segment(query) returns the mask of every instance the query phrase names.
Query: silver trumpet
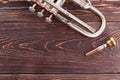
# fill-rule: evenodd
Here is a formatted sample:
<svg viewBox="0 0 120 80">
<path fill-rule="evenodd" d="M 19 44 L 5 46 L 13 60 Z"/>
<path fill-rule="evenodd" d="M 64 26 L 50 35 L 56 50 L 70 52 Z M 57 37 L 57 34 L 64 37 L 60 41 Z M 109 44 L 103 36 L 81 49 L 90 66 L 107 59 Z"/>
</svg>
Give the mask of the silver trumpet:
<svg viewBox="0 0 120 80">
<path fill-rule="evenodd" d="M 51 13 L 52 14 L 48 17 L 46 17 L 46 21 L 50 23 L 51 21 L 52 23 L 52 19 L 50 19 L 54 16 L 59 20 L 66 24 L 70 27 L 79 32 L 88 37 L 93 37 L 91 38 L 99 36 L 104 30 L 106 25 L 106 21 L 104 15 L 98 10 L 94 7 L 92 5 L 90 1 L 91 0 L 71 0 L 75 3 L 84 9 L 88 9 L 92 11 L 96 14 L 98 15 L 101 20 L 101 25 L 99 29 L 97 30 L 96 30 L 92 27 L 86 23 L 75 16 L 66 10 L 61 7 L 64 5 L 64 4 L 66 0 L 26 0 L 28 1 L 32 1 L 34 3 L 33 6 L 29 7 L 29 9 L 31 12 L 35 12 L 35 8 L 37 5 L 42 7 L 43 9 L 39 12 L 36 14 L 40 17 L 41 17 L 45 16 L 43 14 L 45 10 Z M 72 19 L 73 21 L 70 20 L 65 17 L 71 18 L 69 19 Z M 82 27 L 78 26 L 81 25 L 82 25 Z M 63 15 L 64 15 L 67 17 L 62 16 Z M 63 14 L 60 14 L 61 13 Z"/>
</svg>

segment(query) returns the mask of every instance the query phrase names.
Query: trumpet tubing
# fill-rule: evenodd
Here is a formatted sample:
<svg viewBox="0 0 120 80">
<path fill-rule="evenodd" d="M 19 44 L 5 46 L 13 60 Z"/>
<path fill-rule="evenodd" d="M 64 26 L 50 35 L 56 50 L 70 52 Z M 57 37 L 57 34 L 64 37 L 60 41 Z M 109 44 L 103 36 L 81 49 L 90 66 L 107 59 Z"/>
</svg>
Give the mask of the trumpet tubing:
<svg viewBox="0 0 120 80">
<path fill-rule="evenodd" d="M 98 15 L 101 20 L 101 25 L 99 29 L 97 30 L 92 27 L 77 17 L 69 12 L 63 8 L 62 7 L 66 1 L 67 0 L 26 0 L 29 2 L 33 2 L 33 5 L 29 7 L 29 10 L 32 12 L 36 12 L 36 6 L 39 6 L 43 8 L 43 9 L 37 12 L 38 17 L 42 17 L 44 16 L 44 12 L 47 11 L 51 13 L 50 16 L 46 17 L 46 21 L 50 23 L 52 22 L 52 17 L 54 16 L 60 21 L 64 23 L 75 30 L 88 37 L 94 38 L 95 37 L 99 36 L 104 31 L 106 24 L 106 20 L 104 16 L 99 10 L 92 6 L 91 2 L 89 1 L 91 0 L 70 0 L 68 1 L 72 1 L 79 6 L 84 9 L 88 9 L 95 13 L 97 15 Z M 0 0 L 0 2 L 7 3 L 5 2 L 14 1 L 26 1 L 24 0 Z M 68 18 L 72 19 L 74 21 L 69 20 Z M 63 14 L 65 15 L 66 17 L 63 16 Z M 60 14 L 61 12 L 62 14 Z"/>
<path fill-rule="evenodd" d="M 101 12 L 91 5 L 91 2 L 88 0 L 72 0 L 72 1 L 81 7 L 85 9 L 89 9 L 99 16 L 99 17 L 101 20 L 101 25 L 99 29 L 100 30 L 96 30 L 92 27 L 86 23 L 75 16 L 66 10 L 62 8 L 62 7 L 65 2 L 65 0 L 57 0 L 56 2 L 52 2 L 48 0 L 43 0 L 43 2 L 46 2 L 49 6 L 50 4 L 52 8 L 53 6 L 53 8 L 48 9 L 50 10 L 46 10 L 48 11 L 54 15 L 56 15 L 54 16 L 58 18 L 57 19 L 68 25 L 70 27 L 79 32 L 88 37 L 96 37 L 100 35 L 104 30 L 106 25 L 106 21 L 105 18 Z M 60 12 L 73 20 L 79 24 L 83 26 L 82 27 L 86 28 L 88 30 L 86 30 L 82 28 L 76 24 L 72 22 L 68 19 L 64 17 L 60 14 L 58 13 Z M 55 10 L 56 11 L 51 10 L 54 8 Z"/>
</svg>

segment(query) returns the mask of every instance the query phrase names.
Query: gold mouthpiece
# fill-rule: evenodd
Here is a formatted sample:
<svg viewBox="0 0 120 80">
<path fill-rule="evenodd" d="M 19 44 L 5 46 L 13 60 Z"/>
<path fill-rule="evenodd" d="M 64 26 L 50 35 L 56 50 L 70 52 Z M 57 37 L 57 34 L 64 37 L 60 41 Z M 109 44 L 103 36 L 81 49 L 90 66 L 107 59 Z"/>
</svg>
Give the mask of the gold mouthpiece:
<svg viewBox="0 0 120 80">
<path fill-rule="evenodd" d="M 90 56 L 105 48 L 108 47 L 112 47 L 117 45 L 117 44 L 114 38 L 113 37 L 109 37 L 111 38 L 104 44 L 96 48 L 89 52 L 84 55 L 89 56 Z"/>
</svg>

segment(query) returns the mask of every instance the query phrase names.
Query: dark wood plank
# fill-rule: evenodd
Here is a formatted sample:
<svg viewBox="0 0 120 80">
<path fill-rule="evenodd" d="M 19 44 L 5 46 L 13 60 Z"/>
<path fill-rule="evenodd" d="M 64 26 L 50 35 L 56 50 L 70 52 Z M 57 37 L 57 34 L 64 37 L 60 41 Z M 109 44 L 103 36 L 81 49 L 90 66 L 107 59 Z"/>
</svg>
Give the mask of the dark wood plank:
<svg viewBox="0 0 120 80">
<path fill-rule="evenodd" d="M 53 23 L 52 25 L 41 23 L 4 23 L 6 24 L 1 23 L 0 30 L 0 73 L 118 73 L 120 72 L 119 65 L 120 67 L 119 60 L 120 62 L 119 54 L 120 50 L 119 48 L 119 44 L 120 38 L 119 40 L 120 31 L 119 22 L 111 22 L 107 24 L 107 27 L 104 33 L 99 37 L 93 39 L 85 37 L 68 27 L 60 23 L 54 25 Z M 118 43 L 117 47 L 113 48 L 108 48 L 91 57 L 85 57 L 85 53 L 105 42 L 108 38 L 110 35 L 114 36 Z M 94 22 L 89 24 L 93 25 L 98 25 L 98 24 Z M 59 26 L 59 27 L 56 26 L 60 25 Z"/>
<path fill-rule="evenodd" d="M 119 75 L 120 76 L 119 74 L 1 74 L 0 76 L 0 80 L 119 80 L 120 79 Z"/>
<path fill-rule="evenodd" d="M 107 25 L 105 32 L 100 36 L 96 38 L 92 39 L 84 36 L 73 30 L 67 26 L 55 20 L 52 24 L 45 23 L 45 22 L 44 18 L 40 19 L 33 13 L 30 13 L 27 9 L 30 4 L 25 2 L 20 2 L 16 3 L 12 2 L 5 5 L 1 4 L 0 5 L 0 58 L 0 73 L 120 73 L 120 55 L 119 57 L 120 48 L 119 50 L 120 44 L 119 46 L 120 38 L 119 40 L 120 32 L 120 26 L 119 28 L 120 22 L 120 14 L 119 12 L 120 8 L 119 3 L 120 5 L 119 0 L 111 1 L 105 0 L 98 3 L 94 0 L 93 2 L 95 6 L 103 12 L 106 17 L 108 22 Z M 64 7 L 77 16 L 84 20 L 89 22 L 90 25 L 97 27 L 99 26 L 99 22 L 98 24 L 99 19 L 94 15 L 87 11 L 81 10 L 79 10 L 79 7 L 67 7 L 68 3 L 72 4 L 69 1 Z M 106 48 L 106 49 L 91 57 L 85 57 L 85 53 L 102 44 L 111 36 L 113 36 L 116 40 L 118 45 L 116 47 L 112 48 Z M 95 20 L 92 19 L 94 18 Z"/>
</svg>

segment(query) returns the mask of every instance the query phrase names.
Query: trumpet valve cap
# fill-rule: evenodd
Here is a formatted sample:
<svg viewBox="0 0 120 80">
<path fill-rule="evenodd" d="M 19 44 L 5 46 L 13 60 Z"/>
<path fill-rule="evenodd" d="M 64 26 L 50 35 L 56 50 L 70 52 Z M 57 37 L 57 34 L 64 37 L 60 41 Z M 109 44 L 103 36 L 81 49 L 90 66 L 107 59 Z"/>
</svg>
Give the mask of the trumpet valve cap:
<svg viewBox="0 0 120 80">
<path fill-rule="evenodd" d="M 40 18 L 44 16 L 45 15 L 41 12 L 38 12 L 37 14 L 38 18 L 39 16 Z"/>
<path fill-rule="evenodd" d="M 35 12 L 35 8 L 30 6 L 29 9 L 30 12 Z"/>
<path fill-rule="evenodd" d="M 52 21 L 52 19 L 48 17 L 46 17 L 46 22 L 51 23 Z"/>
</svg>

